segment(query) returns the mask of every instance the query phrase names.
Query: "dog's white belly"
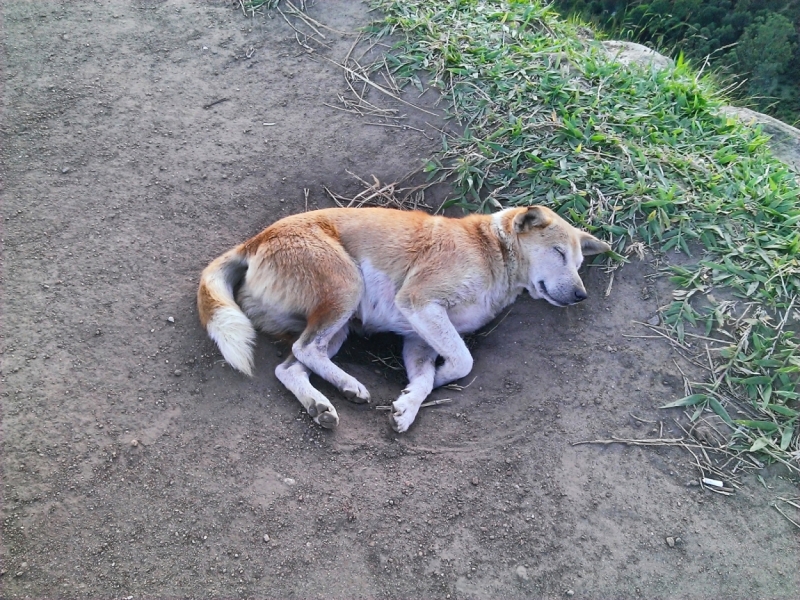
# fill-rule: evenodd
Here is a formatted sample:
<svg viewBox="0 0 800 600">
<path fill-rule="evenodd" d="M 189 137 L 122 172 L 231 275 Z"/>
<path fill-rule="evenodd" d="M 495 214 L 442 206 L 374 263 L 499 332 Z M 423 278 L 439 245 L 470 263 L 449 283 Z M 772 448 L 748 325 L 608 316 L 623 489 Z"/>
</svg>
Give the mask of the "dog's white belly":
<svg viewBox="0 0 800 600">
<path fill-rule="evenodd" d="M 363 261 L 360 266 L 364 283 L 364 293 L 354 316 L 360 320 L 365 333 L 384 332 L 390 331 L 403 335 L 411 334 L 414 330 L 396 306 L 395 299 L 397 292 L 394 282 L 384 273 L 374 268 L 369 261 Z"/>
</svg>

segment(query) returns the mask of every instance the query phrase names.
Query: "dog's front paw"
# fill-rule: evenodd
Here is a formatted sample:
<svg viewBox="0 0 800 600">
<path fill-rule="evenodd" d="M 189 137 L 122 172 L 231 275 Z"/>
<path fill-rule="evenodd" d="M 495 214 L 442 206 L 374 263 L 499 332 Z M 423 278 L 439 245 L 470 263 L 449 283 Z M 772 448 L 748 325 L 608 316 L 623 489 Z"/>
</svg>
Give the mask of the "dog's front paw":
<svg viewBox="0 0 800 600">
<path fill-rule="evenodd" d="M 401 433 L 407 431 L 415 419 L 419 408 L 417 404 L 407 403 L 402 397 L 392 404 L 393 411 L 390 415 L 390 425 L 396 432 Z"/>
<path fill-rule="evenodd" d="M 312 417 L 315 423 L 326 429 L 332 429 L 338 426 L 339 420 L 338 414 L 333 406 L 320 403 L 316 403 L 307 409 L 308 414 Z"/>
<path fill-rule="evenodd" d="M 346 386 L 342 391 L 343 395 L 349 400 L 358 404 L 370 402 L 370 394 L 366 388 L 366 387 L 355 380 L 354 385 Z"/>
</svg>

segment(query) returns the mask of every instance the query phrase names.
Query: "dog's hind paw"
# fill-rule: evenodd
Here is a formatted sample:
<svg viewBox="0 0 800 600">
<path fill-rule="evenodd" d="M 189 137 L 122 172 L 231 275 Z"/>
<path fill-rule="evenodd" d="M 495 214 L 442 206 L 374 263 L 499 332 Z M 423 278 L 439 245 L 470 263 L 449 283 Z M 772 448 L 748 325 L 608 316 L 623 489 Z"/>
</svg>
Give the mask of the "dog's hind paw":
<svg viewBox="0 0 800 600">
<path fill-rule="evenodd" d="M 314 422 L 324 428 L 332 429 L 338 426 L 339 418 L 335 408 L 331 405 L 326 405 L 318 402 L 307 409 L 308 414 L 313 418 Z"/>
<path fill-rule="evenodd" d="M 342 390 L 343 395 L 350 401 L 358 404 L 367 403 L 370 401 L 370 395 L 365 386 L 356 381 L 355 383 L 355 387 L 348 386 Z"/>
</svg>

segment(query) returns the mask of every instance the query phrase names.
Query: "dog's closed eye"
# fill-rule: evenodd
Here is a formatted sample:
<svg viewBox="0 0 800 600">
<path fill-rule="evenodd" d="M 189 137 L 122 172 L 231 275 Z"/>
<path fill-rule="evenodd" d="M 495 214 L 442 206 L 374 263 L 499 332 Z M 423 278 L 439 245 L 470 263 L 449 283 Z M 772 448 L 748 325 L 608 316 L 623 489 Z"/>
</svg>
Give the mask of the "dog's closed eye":
<svg viewBox="0 0 800 600">
<path fill-rule="evenodd" d="M 561 257 L 566 264 L 566 254 L 564 250 L 562 248 L 558 247 L 554 247 L 554 249 Z"/>
</svg>

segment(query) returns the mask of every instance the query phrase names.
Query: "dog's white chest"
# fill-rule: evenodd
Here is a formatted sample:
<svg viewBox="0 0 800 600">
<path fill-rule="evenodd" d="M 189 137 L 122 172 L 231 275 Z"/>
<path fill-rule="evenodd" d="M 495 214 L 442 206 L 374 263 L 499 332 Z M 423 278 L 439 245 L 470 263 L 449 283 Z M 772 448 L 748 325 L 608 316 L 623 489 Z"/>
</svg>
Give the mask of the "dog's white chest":
<svg viewBox="0 0 800 600">
<path fill-rule="evenodd" d="M 411 334 L 415 331 L 397 307 L 395 301 L 398 290 L 395 284 L 388 275 L 374 268 L 369 261 L 363 261 L 360 266 L 364 283 L 364 293 L 355 315 L 361 322 L 365 333 L 390 331 L 403 335 Z M 448 317 L 459 333 L 470 333 L 480 328 L 492 319 L 498 310 L 492 304 L 491 296 L 478 290 L 461 290 L 462 301 L 447 309 Z"/>
<path fill-rule="evenodd" d="M 491 320 L 495 316 L 489 303 L 484 301 L 485 299 L 479 297 L 476 302 L 467 304 L 460 304 L 448 310 L 448 317 L 458 332 L 463 334 L 473 332 L 479 329 Z"/>
</svg>

